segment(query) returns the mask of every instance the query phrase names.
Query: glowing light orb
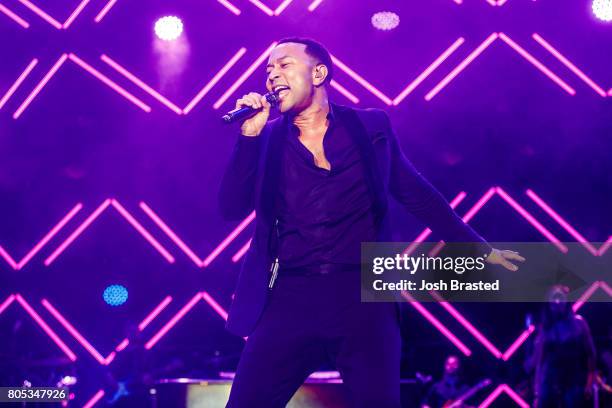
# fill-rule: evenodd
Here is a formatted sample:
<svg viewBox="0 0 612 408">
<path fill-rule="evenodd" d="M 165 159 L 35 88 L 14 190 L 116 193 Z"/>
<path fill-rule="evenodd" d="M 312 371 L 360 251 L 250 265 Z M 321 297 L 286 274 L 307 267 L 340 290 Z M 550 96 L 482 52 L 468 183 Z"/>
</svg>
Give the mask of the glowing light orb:
<svg viewBox="0 0 612 408">
<path fill-rule="evenodd" d="M 127 301 L 128 295 L 127 288 L 121 285 L 117 284 L 113 284 L 108 286 L 103 293 L 103 297 L 106 303 L 111 306 L 119 306 L 123 304 Z"/>
<path fill-rule="evenodd" d="M 378 12 L 373 15 L 371 19 L 371 23 L 376 29 L 386 31 L 394 29 L 399 25 L 400 21 L 399 15 L 393 12 L 387 11 Z"/>
<path fill-rule="evenodd" d="M 175 40 L 182 34 L 183 30 L 183 24 L 180 18 L 173 16 L 164 16 L 156 21 L 154 28 L 154 30 L 158 38 L 165 41 L 171 41 Z"/>
<path fill-rule="evenodd" d="M 592 9 L 595 16 L 599 19 L 603 21 L 608 22 L 612 21 L 612 0 L 594 0 L 592 4 Z"/>
</svg>

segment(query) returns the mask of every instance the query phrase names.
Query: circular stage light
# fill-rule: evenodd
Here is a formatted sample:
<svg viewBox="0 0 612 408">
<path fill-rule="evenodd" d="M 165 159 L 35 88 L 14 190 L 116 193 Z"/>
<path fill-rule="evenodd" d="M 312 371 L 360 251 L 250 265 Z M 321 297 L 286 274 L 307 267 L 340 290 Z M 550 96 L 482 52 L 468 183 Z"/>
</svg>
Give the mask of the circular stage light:
<svg viewBox="0 0 612 408">
<path fill-rule="evenodd" d="M 175 40 L 182 34 L 183 30 L 183 24 L 180 18 L 173 16 L 164 16 L 156 21 L 154 28 L 154 30 L 158 38 L 165 41 L 171 41 Z"/>
<path fill-rule="evenodd" d="M 104 291 L 103 296 L 106 303 L 111 306 L 119 306 L 123 304 L 127 301 L 128 297 L 128 293 L 127 288 L 123 286 L 118 284 L 109 285 Z"/>
<path fill-rule="evenodd" d="M 399 25 L 400 21 L 399 15 L 393 12 L 387 11 L 378 12 L 373 15 L 371 19 L 371 23 L 376 29 L 386 31 L 394 29 Z"/>
<path fill-rule="evenodd" d="M 608 22 L 612 21 L 612 0 L 594 0 L 592 4 L 592 9 L 595 16 L 599 19 L 603 21 Z"/>
</svg>

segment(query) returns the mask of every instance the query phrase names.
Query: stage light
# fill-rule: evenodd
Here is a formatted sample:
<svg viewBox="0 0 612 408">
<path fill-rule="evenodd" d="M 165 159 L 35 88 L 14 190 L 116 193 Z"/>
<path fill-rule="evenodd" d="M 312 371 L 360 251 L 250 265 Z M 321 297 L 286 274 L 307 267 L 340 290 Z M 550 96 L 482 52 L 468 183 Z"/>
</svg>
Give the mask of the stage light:
<svg viewBox="0 0 612 408">
<path fill-rule="evenodd" d="M 400 21 L 399 15 L 393 12 L 385 11 L 382 12 L 378 12 L 373 15 L 371 19 L 371 23 L 376 29 L 386 31 L 394 29 L 399 25 Z"/>
<path fill-rule="evenodd" d="M 103 296 L 106 303 L 111 306 L 119 306 L 123 304 L 127 301 L 128 297 L 128 293 L 127 289 L 123 286 L 118 284 L 109 285 L 104 291 Z"/>
<path fill-rule="evenodd" d="M 166 16 L 157 20 L 154 27 L 154 30 L 158 38 L 165 41 L 171 41 L 175 40 L 182 34 L 183 30 L 183 24 L 180 18 L 173 16 Z"/>
<path fill-rule="evenodd" d="M 594 0 L 592 4 L 592 9 L 595 16 L 599 19 L 603 21 L 608 22 L 612 21 L 612 0 Z"/>
</svg>

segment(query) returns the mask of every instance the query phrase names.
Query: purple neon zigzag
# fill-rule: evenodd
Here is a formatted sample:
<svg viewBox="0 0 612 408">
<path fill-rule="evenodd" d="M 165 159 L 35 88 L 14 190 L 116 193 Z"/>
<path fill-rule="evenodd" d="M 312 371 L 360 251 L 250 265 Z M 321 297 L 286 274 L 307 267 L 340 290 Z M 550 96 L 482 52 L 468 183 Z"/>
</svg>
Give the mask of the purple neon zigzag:
<svg viewBox="0 0 612 408">
<path fill-rule="evenodd" d="M 29 0 L 16 0 L 39 17 L 51 25 L 55 28 L 59 30 L 64 29 L 68 29 L 70 26 L 83 10 L 91 0 L 81 0 L 81 1 L 66 19 L 63 23 L 61 23 L 49 14 Z"/>
</svg>

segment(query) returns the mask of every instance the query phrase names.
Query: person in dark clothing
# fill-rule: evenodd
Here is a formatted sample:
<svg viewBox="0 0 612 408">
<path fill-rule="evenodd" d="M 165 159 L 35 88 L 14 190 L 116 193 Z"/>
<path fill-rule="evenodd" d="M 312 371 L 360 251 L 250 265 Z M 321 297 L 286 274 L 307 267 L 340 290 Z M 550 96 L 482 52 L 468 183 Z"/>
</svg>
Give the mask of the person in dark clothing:
<svg viewBox="0 0 612 408">
<path fill-rule="evenodd" d="M 441 380 L 433 384 L 427 393 L 423 401 L 421 408 L 442 408 L 446 404 L 451 403 L 455 400 L 461 397 L 468 392 L 470 388 L 465 382 L 461 374 L 461 362 L 457 356 L 451 355 L 446 360 L 444 366 L 444 373 Z"/>
<path fill-rule="evenodd" d="M 330 103 L 327 90 L 333 75 L 331 56 L 322 45 L 310 39 L 292 38 L 280 41 L 270 54 L 267 65 L 267 90 L 278 93 L 280 117 L 268 122 L 271 105 L 261 94 L 251 93 L 237 100 L 236 108 L 249 106 L 257 110 L 257 114 L 241 123 L 240 134 L 221 184 L 219 197 L 221 214 L 228 219 L 242 219 L 256 209 L 255 233 L 244 260 L 226 326 L 235 334 L 249 336 L 242 354 L 227 407 L 283 407 L 309 374 L 325 362 L 331 361 L 338 369 L 355 406 L 399 407 L 399 383 L 400 339 L 397 305 L 390 303 L 361 303 L 360 298 L 360 242 L 389 241 L 391 236 L 386 197 L 391 196 L 449 242 L 472 242 L 488 262 L 516 270 L 511 260 L 523 260 L 517 253 L 493 249 L 457 216 L 440 194 L 414 168 L 403 154 L 386 113 L 377 109 L 356 109 Z"/>
<path fill-rule="evenodd" d="M 549 295 L 548 302 L 544 307 L 535 346 L 536 359 L 535 390 L 537 408 L 580 408 L 588 406 L 595 377 L 595 350 L 588 324 L 581 316 L 576 314 L 567 300 L 568 288 L 558 285 L 553 287 Z"/>
</svg>

